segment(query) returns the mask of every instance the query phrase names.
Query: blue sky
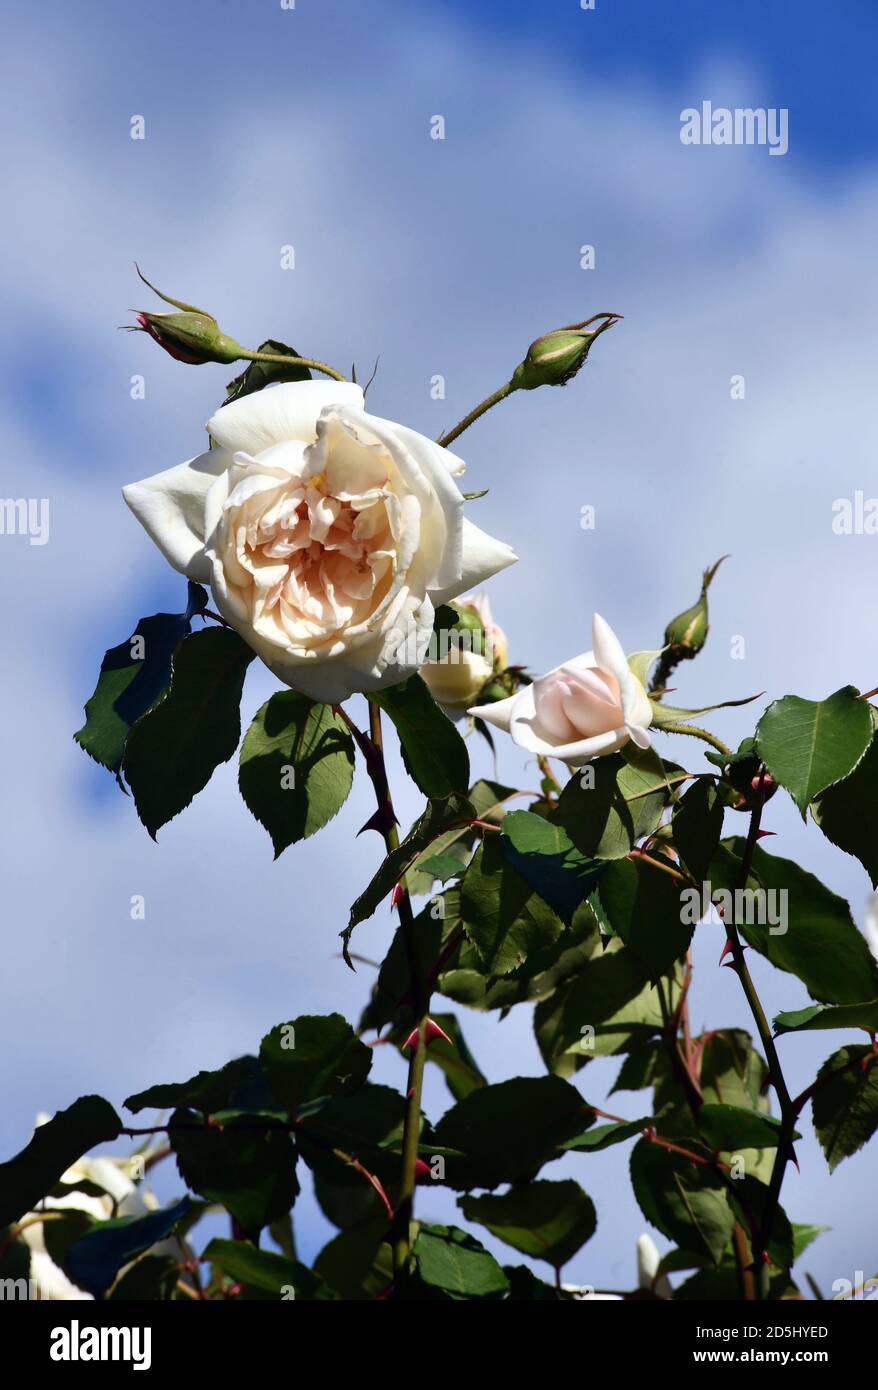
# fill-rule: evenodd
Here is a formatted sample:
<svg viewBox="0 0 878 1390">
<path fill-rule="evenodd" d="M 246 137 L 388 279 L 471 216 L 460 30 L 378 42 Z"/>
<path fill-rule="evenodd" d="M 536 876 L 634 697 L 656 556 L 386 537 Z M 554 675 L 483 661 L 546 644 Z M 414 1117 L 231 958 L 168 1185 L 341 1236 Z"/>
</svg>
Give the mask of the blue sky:
<svg viewBox="0 0 878 1390">
<path fill-rule="evenodd" d="M 832 534 L 832 501 L 875 488 L 874 330 L 878 300 L 872 269 L 878 196 L 871 62 L 876 24 L 871 4 L 642 4 L 405 4 L 387 0 L 298 0 L 293 12 L 267 0 L 126 8 L 53 0 L 7 20 L 0 87 L 6 209 L 0 233 L 5 371 L 0 382 L 4 495 L 50 498 L 53 536 L 44 548 L 10 536 L 0 542 L 4 627 L 12 661 L 4 683 L 7 993 L 3 1033 L 19 1064 L 7 1073 L 0 1137 L 4 1154 L 22 1146 L 35 1114 L 95 1089 L 113 1099 L 249 1051 L 272 1025 L 301 1011 L 339 1009 L 355 1019 L 370 985 L 333 958 L 348 905 L 376 866 L 378 845 L 352 835 L 369 813 L 369 785 L 359 785 L 332 830 L 272 863 L 269 841 L 238 799 L 232 765 L 152 845 L 127 802 L 71 742 L 104 650 L 127 635 L 140 614 L 182 606 L 182 588 L 121 503 L 119 487 L 198 452 L 229 372 L 173 364 L 143 337 L 114 331 L 151 298 L 133 275 L 134 258 L 157 284 L 212 310 L 242 342 L 276 335 L 365 376 L 381 354 L 369 407 L 435 436 L 505 378 L 538 332 L 604 308 L 626 315 L 570 388 L 516 396 L 459 442 L 471 489 L 491 488 L 475 519 L 514 545 L 522 560 L 490 585 L 495 615 L 509 633 L 513 658 L 543 670 L 587 646 L 592 609 L 603 612 L 629 650 L 657 645 L 667 618 L 693 600 L 704 565 L 731 551 L 714 589 L 711 644 L 679 681 L 682 704 L 753 694 L 823 696 L 843 684 L 878 685 L 874 537 Z M 832 1180 L 809 1134 L 785 1198 L 791 1217 L 831 1223 L 806 1265 L 826 1285 L 873 1264 L 878 1219 L 865 1202 L 869 1157 L 850 1159 Z M 645 1222 L 619 1187 L 614 1153 L 563 1164 L 597 1201 L 599 1232 L 570 1267 L 570 1277 L 618 1286 L 633 1279 L 633 1243 Z M 679 111 L 702 102 L 790 109 L 790 152 L 680 145 Z M 776 798 L 770 809 L 777 851 L 803 857 L 863 918 L 867 878 Z M 472 1050 L 494 1079 L 541 1070 L 526 1015 L 503 1022 L 465 1015 Z M 699 951 L 695 1023 L 747 1024 L 746 1011 L 708 930 Z M 802 1089 L 832 1046 L 806 1037 L 784 1041 L 793 1084 Z M 802 987 L 755 964 L 770 1009 L 802 1006 Z M 359 930 L 363 954 L 383 955 L 392 925 L 382 912 Z M 328 1231 L 306 1200 L 300 1221 L 303 1251 L 313 1255 Z M 596 1061 L 580 1078 L 589 1099 L 606 1091 L 616 1064 Z M 252 671 L 243 700 L 246 720 L 273 687 Z M 752 712 L 716 718 L 728 742 L 752 730 Z M 508 744 L 498 751 L 502 778 L 531 777 Z M 448 1102 L 442 1083 L 431 1077 L 426 1110 L 435 1119 Z M 453 1220 L 453 1204 L 432 1192 L 426 1213 Z M 133 893 L 146 896 L 146 922 L 129 921 Z M 445 115 L 446 140 L 429 140 L 430 118 Z M 731 375 L 745 375 L 746 400 L 730 400 Z M 661 745 L 698 767 L 699 748 Z M 296 271 L 279 268 L 284 244 L 296 246 Z M 593 533 L 578 525 L 583 504 L 597 508 Z M 581 245 L 595 245 L 596 269 L 580 269 Z M 433 374 L 446 376 L 446 400 L 430 399 Z M 145 117 L 146 140 L 129 139 L 131 116 Z M 402 1084 L 391 1058 L 379 1058 L 379 1075 Z M 131 375 L 145 376 L 145 400 L 130 399 Z M 414 815 L 418 801 L 401 785 L 403 814 Z M 732 638 L 744 635 L 746 659 L 732 659 Z"/>
</svg>

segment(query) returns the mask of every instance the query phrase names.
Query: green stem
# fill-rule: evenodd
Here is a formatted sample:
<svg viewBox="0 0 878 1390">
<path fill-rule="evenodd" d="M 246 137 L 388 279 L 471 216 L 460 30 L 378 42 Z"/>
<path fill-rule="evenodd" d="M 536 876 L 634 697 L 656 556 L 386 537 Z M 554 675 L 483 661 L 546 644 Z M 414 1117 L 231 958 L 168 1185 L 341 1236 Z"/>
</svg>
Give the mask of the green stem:
<svg viewBox="0 0 878 1390">
<path fill-rule="evenodd" d="M 791 1151 L 797 1111 L 786 1084 L 772 1032 L 744 957 L 744 949 L 735 923 L 731 921 L 725 924 L 737 973 L 764 1049 L 770 1077 L 779 1101 L 781 1117 L 777 1149 L 762 1219 L 753 1243 L 754 1275 L 758 1296 L 763 1299 L 768 1295 L 768 1267 L 766 1256 L 787 1164 Z M 759 789 L 751 815 L 747 839 L 736 886 L 742 889 L 746 887 L 759 834 L 764 798 L 763 789 L 764 768 L 760 776 Z"/>
<path fill-rule="evenodd" d="M 727 757 L 732 756 L 732 750 L 717 737 L 705 729 L 691 724 L 675 723 L 676 724 L 660 725 L 656 726 L 660 732 L 687 735 L 697 738 L 709 744 L 718 752 Z"/>
<path fill-rule="evenodd" d="M 416 1172 L 421 1125 L 421 1102 L 426 1055 L 426 1028 L 429 1006 L 429 988 L 422 979 L 417 954 L 414 916 L 408 890 L 403 880 L 397 904 L 408 966 L 413 1011 L 416 1019 L 417 1041 L 410 1058 L 402 1150 L 402 1173 L 391 1232 L 395 1284 L 398 1291 L 407 1270 L 411 1254 L 411 1224 L 413 1219 Z M 369 701 L 370 739 L 376 755 L 371 773 L 379 807 L 389 810 L 383 833 L 388 854 L 398 847 L 399 838 L 392 806 L 384 758 L 380 708 Z"/>
<path fill-rule="evenodd" d="M 501 387 L 475 407 L 456 425 L 438 438 L 437 443 L 444 447 L 451 443 L 479 418 L 495 405 L 504 399 L 516 389 L 510 381 Z"/>
<path fill-rule="evenodd" d="M 335 369 L 328 365 L 312 359 L 279 354 L 255 352 L 242 349 L 240 354 L 242 359 L 254 362 L 266 362 L 303 367 L 320 372 L 338 381 L 347 381 L 346 377 Z"/>
</svg>

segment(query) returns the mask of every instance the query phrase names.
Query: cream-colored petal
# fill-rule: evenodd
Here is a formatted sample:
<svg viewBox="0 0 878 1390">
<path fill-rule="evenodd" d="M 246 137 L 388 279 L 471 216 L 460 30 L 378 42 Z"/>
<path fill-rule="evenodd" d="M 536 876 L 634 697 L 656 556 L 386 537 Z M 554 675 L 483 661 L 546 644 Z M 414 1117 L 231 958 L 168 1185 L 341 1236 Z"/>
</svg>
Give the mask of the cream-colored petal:
<svg viewBox="0 0 878 1390">
<path fill-rule="evenodd" d="M 245 396 L 219 409 L 207 422 L 208 431 L 217 444 L 232 451 L 244 451 L 252 455 L 284 441 L 297 440 L 310 444 L 317 439 L 317 420 L 323 410 L 336 404 L 362 409 L 364 399 L 361 387 L 353 383 L 341 383 L 330 380 L 313 380 L 278 384 Z"/>
<path fill-rule="evenodd" d="M 487 534 L 465 517 L 462 524 L 462 554 L 460 579 L 444 588 L 431 588 L 430 595 L 434 606 L 447 602 L 486 580 L 517 561 L 518 557 L 511 547 Z"/>
<path fill-rule="evenodd" d="M 210 579 L 210 562 L 204 555 L 205 531 L 205 501 L 209 491 L 231 466 L 231 455 L 222 449 L 216 448 L 175 467 L 124 487 L 121 492 L 128 506 L 172 566 L 190 578 L 204 582 Z"/>
</svg>

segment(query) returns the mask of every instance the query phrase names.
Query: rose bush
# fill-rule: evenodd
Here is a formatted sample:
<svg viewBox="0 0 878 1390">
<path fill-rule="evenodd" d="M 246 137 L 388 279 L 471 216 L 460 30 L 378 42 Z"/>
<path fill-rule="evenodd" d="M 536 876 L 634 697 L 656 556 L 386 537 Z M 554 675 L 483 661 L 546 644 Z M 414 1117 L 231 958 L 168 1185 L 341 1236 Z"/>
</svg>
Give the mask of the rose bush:
<svg viewBox="0 0 878 1390">
<path fill-rule="evenodd" d="M 471 708 L 469 712 L 510 734 L 515 744 L 538 755 L 553 756 L 573 767 L 618 750 L 631 740 L 640 748 L 650 745 L 649 729 L 653 710 L 642 683 L 630 668 L 622 648 L 611 627 L 595 613 L 592 628 L 593 649 L 561 665 L 503 701 Z"/>
<path fill-rule="evenodd" d="M 336 704 L 354 692 L 374 690 L 399 682 L 418 668 L 417 653 L 429 640 L 436 605 L 449 601 L 513 562 L 513 551 L 469 522 L 463 515 L 464 500 L 454 480 L 466 465 L 447 450 L 409 428 L 365 413 L 362 388 L 352 383 L 306 381 L 282 384 L 236 400 L 217 411 L 206 426 L 216 446 L 194 459 L 122 489 L 128 505 L 172 565 L 190 578 L 210 584 L 219 611 L 282 682 L 318 700 Z"/>
</svg>

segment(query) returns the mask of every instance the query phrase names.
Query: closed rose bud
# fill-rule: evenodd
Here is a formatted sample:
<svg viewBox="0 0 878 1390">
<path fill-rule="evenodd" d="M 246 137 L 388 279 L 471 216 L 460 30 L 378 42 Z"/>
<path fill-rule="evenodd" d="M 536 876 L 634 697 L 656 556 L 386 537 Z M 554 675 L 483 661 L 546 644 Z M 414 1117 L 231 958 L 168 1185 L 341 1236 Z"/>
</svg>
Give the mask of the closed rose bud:
<svg viewBox="0 0 878 1390">
<path fill-rule="evenodd" d="M 220 332 L 217 322 L 208 315 L 194 312 L 156 313 L 141 311 L 135 315 L 140 328 L 147 332 L 162 348 L 178 361 L 198 365 L 212 362 L 229 364 L 241 359 L 243 348 L 232 339 Z"/>
<path fill-rule="evenodd" d="M 420 673 L 435 699 L 454 717 L 460 717 L 479 695 L 493 675 L 505 668 L 508 648 L 505 633 L 493 620 L 488 599 L 483 594 L 466 597 L 448 605 L 457 615 L 454 628 L 442 631 L 439 636 L 442 645 L 435 658 L 423 666 Z"/>
<path fill-rule="evenodd" d="M 696 603 L 673 619 L 666 628 L 664 638 L 665 645 L 671 648 L 675 659 L 690 659 L 697 655 L 705 644 L 708 633 L 708 610 L 707 591 L 719 567 L 727 557 L 724 556 L 704 572 L 700 595 Z"/>
<path fill-rule="evenodd" d="M 512 388 L 531 390 L 543 385 L 563 385 L 572 379 L 584 364 L 594 340 L 622 317 L 616 314 L 602 313 L 582 322 L 554 330 L 540 337 L 532 343 L 523 362 L 516 369 L 511 380 Z M 598 320 L 603 320 L 596 328 L 589 328 Z"/>
<path fill-rule="evenodd" d="M 136 313 L 137 327 L 132 326 L 133 331 L 145 331 L 167 352 L 177 360 L 188 364 L 199 365 L 211 362 L 225 364 L 233 363 L 245 355 L 245 350 L 234 340 L 221 332 L 216 319 L 207 312 L 163 294 L 147 281 L 137 268 L 140 278 L 162 299 L 176 308 L 178 312 L 162 312 L 140 311 Z"/>
</svg>

